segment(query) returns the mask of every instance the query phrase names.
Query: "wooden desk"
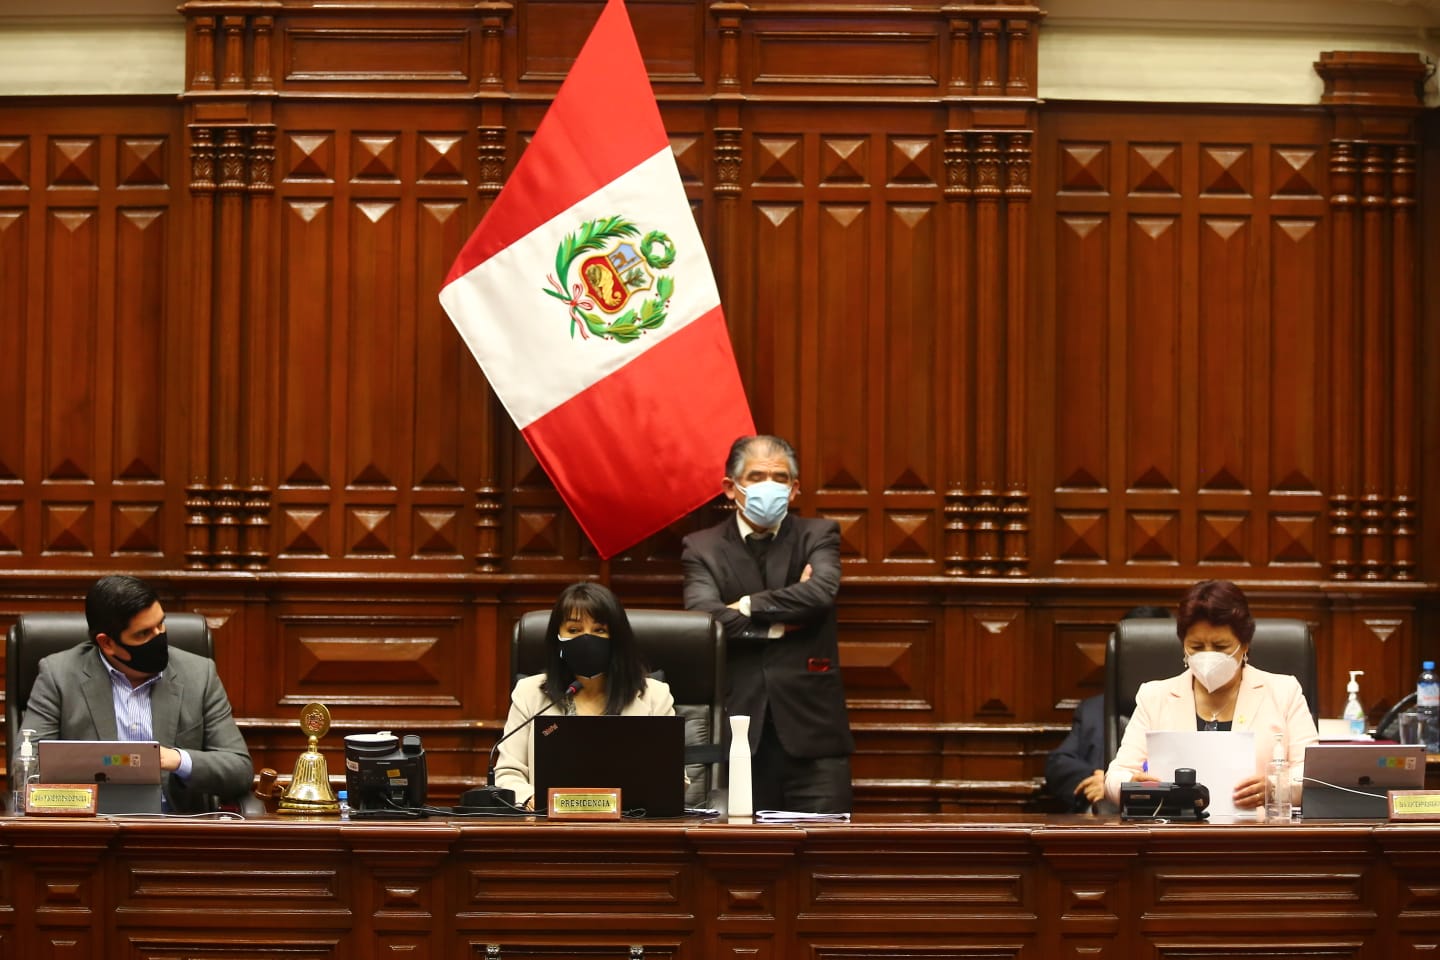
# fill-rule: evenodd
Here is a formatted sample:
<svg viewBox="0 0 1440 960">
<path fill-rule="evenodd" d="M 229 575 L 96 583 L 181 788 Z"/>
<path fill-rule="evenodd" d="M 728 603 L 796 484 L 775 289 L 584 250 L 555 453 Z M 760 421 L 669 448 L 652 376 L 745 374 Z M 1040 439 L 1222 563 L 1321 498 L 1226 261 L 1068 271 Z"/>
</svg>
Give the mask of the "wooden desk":
<svg viewBox="0 0 1440 960">
<path fill-rule="evenodd" d="M 996 817 L 865 817 L 853 824 L 805 827 L 693 822 L 594 824 L 432 821 L 408 823 L 232 822 L 0 819 L 0 956 L 145 960 L 367 958 L 627 958 L 867 960 L 1114 958 L 1431 958 L 1440 950 L 1440 825 L 1345 823 L 1274 826 L 1260 824 L 1132 825 L 1066 817 Z"/>
</svg>

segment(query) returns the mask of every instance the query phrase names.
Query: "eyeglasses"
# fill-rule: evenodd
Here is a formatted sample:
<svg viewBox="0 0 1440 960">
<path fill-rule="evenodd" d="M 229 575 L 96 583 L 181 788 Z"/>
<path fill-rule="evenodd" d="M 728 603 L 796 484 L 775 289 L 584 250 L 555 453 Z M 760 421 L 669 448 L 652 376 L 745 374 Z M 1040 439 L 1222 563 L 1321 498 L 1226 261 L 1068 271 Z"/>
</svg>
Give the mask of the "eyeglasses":
<svg viewBox="0 0 1440 960">
<path fill-rule="evenodd" d="M 1203 730 L 1209 732 L 1218 732 L 1218 716 L 1212 716 L 1212 718 L 1203 725 Z"/>
</svg>

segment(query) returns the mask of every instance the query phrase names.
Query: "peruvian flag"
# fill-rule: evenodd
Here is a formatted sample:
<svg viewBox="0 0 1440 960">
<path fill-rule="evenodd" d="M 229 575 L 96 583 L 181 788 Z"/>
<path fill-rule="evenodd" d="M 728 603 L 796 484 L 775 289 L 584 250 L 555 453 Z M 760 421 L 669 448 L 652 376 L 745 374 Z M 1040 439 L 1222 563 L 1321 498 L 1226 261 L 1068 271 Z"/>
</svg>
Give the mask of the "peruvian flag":
<svg viewBox="0 0 1440 960">
<path fill-rule="evenodd" d="M 755 432 L 724 321 L 717 288 L 622 0 L 610 0 L 505 187 L 453 264 L 440 295 L 441 303 L 544 469 L 601 556 L 609 558 L 717 496 L 728 448 L 736 437 Z"/>
</svg>

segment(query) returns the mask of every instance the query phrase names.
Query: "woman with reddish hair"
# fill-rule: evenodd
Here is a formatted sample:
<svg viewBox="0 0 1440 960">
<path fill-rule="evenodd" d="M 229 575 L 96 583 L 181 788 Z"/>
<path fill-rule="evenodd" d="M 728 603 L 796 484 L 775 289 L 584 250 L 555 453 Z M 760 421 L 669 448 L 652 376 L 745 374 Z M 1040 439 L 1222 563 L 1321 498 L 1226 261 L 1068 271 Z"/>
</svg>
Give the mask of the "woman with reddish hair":
<svg viewBox="0 0 1440 960">
<path fill-rule="evenodd" d="M 1106 795 L 1118 804 L 1121 785 L 1128 781 L 1157 779 L 1146 771 L 1147 735 L 1150 731 L 1250 731 L 1254 733 L 1255 772 L 1236 786 L 1233 797 L 1236 809 L 1254 809 L 1264 804 L 1264 775 L 1279 736 L 1289 762 L 1292 802 L 1300 802 L 1305 748 L 1319 738 L 1299 682 L 1293 676 L 1262 671 L 1246 662 L 1255 627 L 1244 592 L 1231 581 L 1211 580 L 1192 585 L 1181 602 L 1177 619 L 1177 633 L 1186 670 L 1173 678 L 1142 683 L 1136 697 L 1136 708 L 1105 778 Z"/>
</svg>

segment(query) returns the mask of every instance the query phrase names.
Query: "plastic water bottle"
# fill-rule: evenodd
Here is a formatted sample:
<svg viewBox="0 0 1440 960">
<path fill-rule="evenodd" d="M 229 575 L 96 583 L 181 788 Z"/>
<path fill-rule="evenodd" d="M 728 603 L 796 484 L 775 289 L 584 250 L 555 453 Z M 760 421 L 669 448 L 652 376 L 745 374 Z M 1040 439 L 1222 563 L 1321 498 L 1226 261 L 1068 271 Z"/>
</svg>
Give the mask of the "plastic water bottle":
<svg viewBox="0 0 1440 960">
<path fill-rule="evenodd" d="M 1290 774 L 1288 761 L 1282 736 L 1276 735 L 1272 758 L 1268 764 L 1265 789 L 1265 802 L 1266 820 L 1272 822 L 1289 822 L 1292 814 Z"/>
<path fill-rule="evenodd" d="M 1359 701 L 1359 687 L 1356 676 L 1363 675 L 1363 671 L 1352 670 L 1346 687 L 1348 698 L 1342 714 L 1343 719 L 1347 722 L 1349 735 L 1353 739 L 1361 739 L 1365 737 L 1366 715 L 1363 707 Z"/>
<path fill-rule="evenodd" d="M 753 816 L 752 781 L 752 761 L 748 737 L 750 716 L 732 716 L 730 720 L 732 737 L 729 752 L 728 816 Z"/>
<path fill-rule="evenodd" d="M 38 760 L 34 739 L 36 731 L 32 729 L 21 730 L 22 741 L 18 748 L 13 775 L 11 812 L 17 815 L 24 812 L 26 805 L 27 785 L 38 778 Z"/>
<path fill-rule="evenodd" d="M 1435 661 L 1427 660 L 1422 662 L 1422 670 L 1417 681 L 1416 711 L 1421 717 L 1427 753 L 1440 753 L 1440 685 L 1437 681 Z"/>
<path fill-rule="evenodd" d="M 339 817 L 341 821 L 347 821 L 351 819 L 352 809 L 348 801 L 348 790 L 341 790 L 337 792 L 337 797 L 339 808 Z"/>
</svg>

